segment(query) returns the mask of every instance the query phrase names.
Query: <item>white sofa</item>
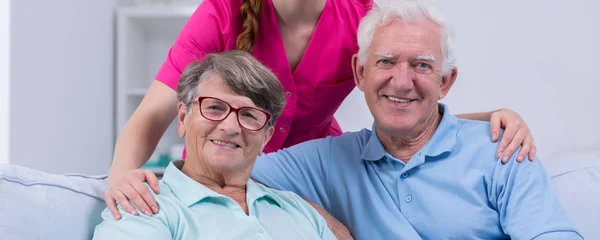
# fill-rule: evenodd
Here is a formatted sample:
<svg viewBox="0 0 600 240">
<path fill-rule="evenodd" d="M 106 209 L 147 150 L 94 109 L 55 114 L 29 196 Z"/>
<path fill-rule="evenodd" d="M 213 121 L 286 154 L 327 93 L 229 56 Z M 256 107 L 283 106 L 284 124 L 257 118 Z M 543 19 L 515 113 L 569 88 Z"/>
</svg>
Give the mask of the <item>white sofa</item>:
<svg viewBox="0 0 600 240">
<path fill-rule="evenodd" d="M 596 240 L 600 240 L 600 151 L 588 151 L 582 152 L 565 153 L 542 161 L 552 179 L 557 196 L 575 224 L 585 239 Z"/>
<path fill-rule="evenodd" d="M 94 227 L 101 221 L 100 213 L 106 206 L 103 201 L 103 194 L 106 184 L 106 176 L 56 175 L 42 172 L 14 165 L 0 165 L 0 239 L 14 240 L 27 239 L 90 239 L 93 234 Z M 582 234 L 587 239 L 600 239 L 600 152 L 595 152 L 566 154 L 542 161 L 553 180 L 557 194 L 563 205 Z"/>
</svg>

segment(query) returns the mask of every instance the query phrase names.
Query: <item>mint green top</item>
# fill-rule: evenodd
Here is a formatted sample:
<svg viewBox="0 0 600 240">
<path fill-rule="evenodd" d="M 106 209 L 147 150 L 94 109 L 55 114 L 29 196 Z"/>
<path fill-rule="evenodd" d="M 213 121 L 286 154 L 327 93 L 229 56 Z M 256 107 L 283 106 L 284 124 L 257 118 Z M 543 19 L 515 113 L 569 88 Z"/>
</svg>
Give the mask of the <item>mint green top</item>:
<svg viewBox="0 0 600 240">
<path fill-rule="evenodd" d="M 315 209 L 294 193 L 275 190 L 256 183 L 251 180 L 247 181 L 247 203 L 249 210 L 248 216 L 235 200 L 215 192 L 185 175 L 174 163 L 170 163 L 165 172 L 163 178 L 160 182 L 160 194 L 154 196 L 160 208 L 159 213 L 152 216 L 141 214 L 134 216 L 121 209 L 122 219 L 116 222 L 109 210 L 105 209 L 102 214 L 103 222 L 96 227 L 93 239 L 103 240 L 130 239 L 158 240 L 171 239 L 217 239 L 221 240 L 234 239 L 336 239 L 324 221 Z"/>
</svg>

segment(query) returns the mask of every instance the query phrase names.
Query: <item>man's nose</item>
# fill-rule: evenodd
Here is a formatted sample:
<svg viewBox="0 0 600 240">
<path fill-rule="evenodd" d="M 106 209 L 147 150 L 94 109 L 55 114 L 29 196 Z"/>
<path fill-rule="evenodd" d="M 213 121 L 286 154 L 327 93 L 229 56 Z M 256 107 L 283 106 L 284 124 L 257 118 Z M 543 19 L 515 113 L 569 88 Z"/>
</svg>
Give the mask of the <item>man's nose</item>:
<svg viewBox="0 0 600 240">
<path fill-rule="evenodd" d="M 410 90 L 415 87 L 414 86 L 414 80 L 416 76 L 416 74 L 410 64 L 405 62 L 397 65 L 394 67 L 393 74 L 390 84 L 391 85 L 399 90 Z"/>
</svg>

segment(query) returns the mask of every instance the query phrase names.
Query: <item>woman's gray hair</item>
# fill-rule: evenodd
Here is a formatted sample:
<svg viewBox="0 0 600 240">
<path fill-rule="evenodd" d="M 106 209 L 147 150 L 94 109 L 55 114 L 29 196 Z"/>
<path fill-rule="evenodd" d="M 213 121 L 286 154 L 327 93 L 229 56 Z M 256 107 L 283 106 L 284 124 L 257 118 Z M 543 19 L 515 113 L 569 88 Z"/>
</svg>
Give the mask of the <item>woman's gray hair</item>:
<svg viewBox="0 0 600 240">
<path fill-rule="evenodd" d="M 368 14 L 361 20 L 358 30 L 358 42 L 359 50 L 357 58 L 362 65 L 366 62 L 367 54 L 369 48 L 372 42 L 374 31 L 378 25 L 385 25 L 391 20 L 398 20 L 407 23 L 415 22 L 424 15 L 440 26 L 441 40 L 441 44 L 443 59 L 442 76 L 449 74 L 455 66 L 456 62 L 453 43 L 453 31 L 439 11 L 425 0 L 374 0 L 375 4 Z"/>
<path fill-rule="evenodd" d="M 196 94 L 200 83 L 209 77 L 214 75 L 220 77 L 226 84 L 230 88 L 236 93 L 251 99 L 255 105 L 271 114 L 272 117 L 268 125 L 272 126 L 276 120 L 281 114 L 285 105 L 285 98 L 283 89 L 277 77 L 265 66 L 246 52 L 237 50 L 220 53 L 209 54 L 202 60 L 189 65 L 182 74 L 179 81 L 177 89 L 179 101 L 185 103 L 188 113 L 191 108 L 191 102 L 197 98 Z"/>
</svg>

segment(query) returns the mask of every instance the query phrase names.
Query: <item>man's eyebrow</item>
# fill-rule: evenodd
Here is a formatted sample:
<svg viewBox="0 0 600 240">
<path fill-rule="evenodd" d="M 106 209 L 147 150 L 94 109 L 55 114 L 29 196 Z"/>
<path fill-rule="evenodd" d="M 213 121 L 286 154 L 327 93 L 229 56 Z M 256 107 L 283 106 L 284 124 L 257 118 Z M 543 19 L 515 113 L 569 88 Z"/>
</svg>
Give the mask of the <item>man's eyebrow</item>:
<svg viewBox="0 0 600 240">
<path fill-rule="evenodd" d="M 381 58 L 394 58 L 395 56 L 396 55 L 386 52 L 375 52 L 374 55 Z"/>
<path fill-rule="evenodd" d="M 433 62 L 436 62 L 435 58 L 431 55 L 420 55 L 422 56 L 418 56 L 414 59 L 416 60 L 427 61 Z"/>
<path fill-rule="evenodd" d="M 392 59 L 397 58 L 397 56 L 393 54 L 388 52 L 384 52 L 380 51 L 381 52 L 375 52 L 374 55 L 378 57 L 383 58 Z M 421 55 L 416 57 L 415 56 L 414 60 L 427 61 L 432 62 L 436 62 L 435 57 L 434 57 L 431 55 Z"/>
</svg>

